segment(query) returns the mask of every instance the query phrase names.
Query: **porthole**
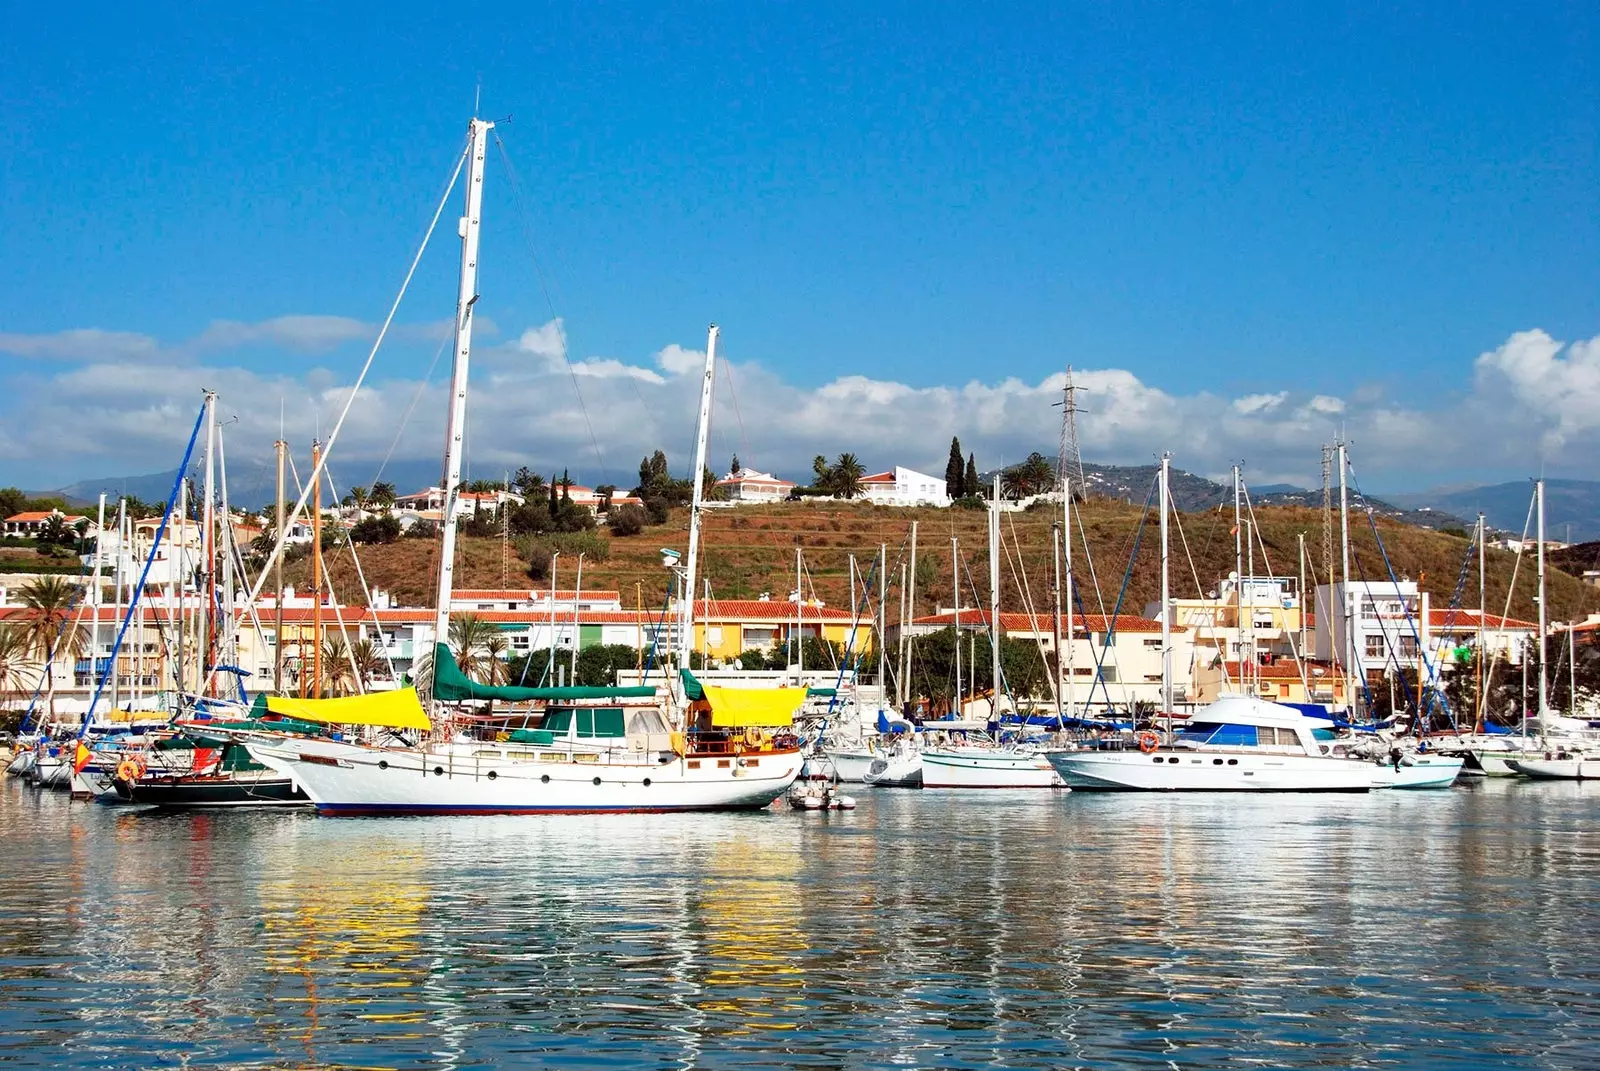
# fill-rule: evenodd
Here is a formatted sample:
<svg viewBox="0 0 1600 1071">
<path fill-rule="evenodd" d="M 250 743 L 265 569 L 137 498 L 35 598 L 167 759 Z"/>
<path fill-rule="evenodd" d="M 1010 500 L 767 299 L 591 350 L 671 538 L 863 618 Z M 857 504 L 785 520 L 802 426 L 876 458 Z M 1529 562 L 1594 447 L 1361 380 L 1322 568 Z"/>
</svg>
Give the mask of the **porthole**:
<svg viewBox="0 0 1600 1071">
<path fill-rule="evenodd" d="M 652 783 L 650 778 L 647 777 L 643 779 L 642 783 L 644 787 L 649 787 Z"/>
<path fill-rule="evenodd" d="M 1220 758 L 1214 758 L 1212 761 L 1214 765 L 1223 765 L 1223 760 Z"/>
<path fill-rule="evenodd" d="M 386 760 L 379 760 L 377 765 L 380 770 L 386 770 L 390 767 Z"/>
<path fill-rule="evenodd" d="M 602 779 L 597 776 L 593 778 L 593 784 L 597 786 L 602 784 Z"/>
<path fill-rule="evenodd" d="M 486 775 L 488 779 L 492 780 L 496 779 L 498 775 L 496 771 L 490 770 Z"/>
<path fill-rule="evenodd" d="M 445 772 L 444 768 L 441 766 L 436 766 L 433 772 L 438 776 L 443 776 Z"/>
<path fill-rule="evenodd" d="M 550 775 L 546 774 L 541 776 L 541 782 L 547 784 L 551 781 Z"/>
<path fill-rule="evenodd" d="M 1227 765 L 1238 765 L 1238 760 L 1234 758 L 1227 759 Z"/>
<path fill-rule="evenodd" d="M 1155 756 L 1152 761 L 1157 764 L 1160 764 L 1164 762 L 1164 758 L 1161 756 Z"/>
</svg>

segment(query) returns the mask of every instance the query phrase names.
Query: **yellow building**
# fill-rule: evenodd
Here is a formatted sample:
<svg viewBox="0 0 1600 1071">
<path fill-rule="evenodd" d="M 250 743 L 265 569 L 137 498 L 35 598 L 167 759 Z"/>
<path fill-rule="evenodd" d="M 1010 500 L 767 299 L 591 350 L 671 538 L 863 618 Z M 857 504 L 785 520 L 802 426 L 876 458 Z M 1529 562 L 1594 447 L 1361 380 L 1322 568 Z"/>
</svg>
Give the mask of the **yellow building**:
<svg viewBox="0 0 1600 1071">
<path fill-rule="evenodd" d="M 747 650 L 765 651 L 786 644 L 797 636 L 821 638 L 857 653 L 865 653 L 872 649 L 872 621 L 870 617 L 856 618 L 848 611 L 815 605 L 800 605 L 787 601 L 714 599 L 697 602 L 694 614 L 694 649 L 716 660 L 731 661 Z"/>
</svg>

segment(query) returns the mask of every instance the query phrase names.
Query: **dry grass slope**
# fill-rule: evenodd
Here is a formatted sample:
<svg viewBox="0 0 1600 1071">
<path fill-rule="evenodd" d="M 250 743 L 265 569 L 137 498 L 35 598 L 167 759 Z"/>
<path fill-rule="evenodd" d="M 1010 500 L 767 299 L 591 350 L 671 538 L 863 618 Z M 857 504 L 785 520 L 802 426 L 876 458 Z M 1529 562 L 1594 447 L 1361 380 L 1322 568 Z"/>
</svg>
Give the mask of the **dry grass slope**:
<svg viewBox="0 0 1600 1071">
<path fill-rule="evenodd" d="M 808 588 L 834 607 L 849 603 L 849 557 L 867 569 L 884 544 L 895 582 L 909 553 L 910 523 L 918 521 L 918 612 L 951 602 L 951 538 L 958 538 L 961 558 L 986 601 L 988 584 L 984 513 L 964 510 L 909 510 L 841 502 L 811 502 L 708 511 L 704 528 L 703 576 L 710 579 L 714 598 L 753 598 L 765 592 L 780 600 L 794 587 L 794 548 L 803 548 Z M 1082 520 L 1106 608 L 1114 606 L 1136 539 L 1139 544 L 1123 602 L 1123 611 L 1138 613 L 1159 596 L 1159 543 L 1154 512 L 1119 501 L 1095 500 L 1082 506 Z M 611 542 L 609 561 L 585 561 L 584 587 L 620 590 L 626 606 L 660 607 L 668 581 L 657 550 L 686 545 L 687 512 L 679 510 L 663 526 Z M 1420 580 L 1438 608 L 1450 605 L 1468 548 L 1467 539 L 1379 519 L 1377 526 L 1396 574 Z M 1177 598 L 1212 589 L 1233 567 L 1232 510 L 1179 515 L 1172 537 L 1172 591 Z M 1019 560 L 1035 607 L 1043 611 L 1048 596 L 1052 512 L 1041 509 L 1002 517 L 1007 554 L 1001 566 L 1006 607 L 1022 610 L 1025 600 L 1013 560 Z M 404 540 L 394 544 L 359 548 L 367 580 L 409 605 L 431 605 L 437 567 L 438 541 Z M 1256 549 L 1256 573 L 1294 576 L 1298 569 L 1297 537 L 1304 533 L 1312 572 L 1319 581 L 1328 579 L 1321 559 L 1322 521 L 1318 510 L 1273 506 L 1255 512 L 1266 554 Z M 456 571 L 457 587 L 501 587 L 503 575 L 512 589 L 537 586 L 512 550 L 504 564 L 499 539 L 462 538 Z M 1557 569 L 1548 575 L 1551 620 L 1565 620 L 1600 608 L 1600 591 Z M 1352 515 L 1353 576 L 1382 581 L 1388 574 L 1367 517 Z M 1503 605 L 1517 555 L 1491 550 L 1488 563 L 1488 601 L 1494 613 Z M 342 548 L 328 556 L 328 569 L 342 600 L 362 602 L 349 552 Z M 1511 615 L 1531 619 L 1535 616 L 1533 562 L 1530 554 L 1519 570 Z M 1091 612 L 1100 609 L 1088 585 L 1082 532 L 1075 541 L 1075 570 Z M 1464 607 L 1478 604 L 1475 554 L 1461 598 Z M 285 573 L 300 589 L 309 585 L 309 562 L 297 562 Z M 563 559 L 559 584 L 570 589 L 574 569 Z M 972 588 L 963 586 L 963 603 L 972 603 Z"/>
</svg>

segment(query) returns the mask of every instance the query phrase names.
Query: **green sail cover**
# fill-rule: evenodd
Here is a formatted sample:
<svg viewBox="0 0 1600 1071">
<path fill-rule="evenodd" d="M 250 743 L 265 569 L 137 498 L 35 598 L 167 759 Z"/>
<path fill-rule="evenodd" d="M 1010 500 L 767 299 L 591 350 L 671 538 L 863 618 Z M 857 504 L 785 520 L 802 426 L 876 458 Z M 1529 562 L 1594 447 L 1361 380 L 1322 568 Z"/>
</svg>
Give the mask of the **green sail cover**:
<svg viewBox="0 0 1600 1071">
<path fill-rule="evenodd" d="M 447 702 L 485 700 L 512 702 L 536 700 L 568 700 L 635 698 L 653 698 L 656 694 L 655 686 L 623 687 L 594 687 L 574 686 L 555 688 L 487 685 L 472 681 L 462 673 L 447 645 L 436 643 L 433 676 L 433 695 L 436 700 Z"/>
<path fill-rule="evenodd" d="M 703 700 L 705 696 L 703 687 L 687 668 L 680 671 L 686 699 L 691 702 Z"/>
</svg>

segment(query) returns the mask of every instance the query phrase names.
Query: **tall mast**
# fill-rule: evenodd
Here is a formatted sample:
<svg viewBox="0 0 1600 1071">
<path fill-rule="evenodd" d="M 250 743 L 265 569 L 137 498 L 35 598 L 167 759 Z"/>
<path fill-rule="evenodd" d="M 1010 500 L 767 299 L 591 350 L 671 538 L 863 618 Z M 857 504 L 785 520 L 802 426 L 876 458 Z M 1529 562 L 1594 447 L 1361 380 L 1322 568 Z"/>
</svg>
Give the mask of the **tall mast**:
<svg viewBox="0 0 1600 1071">
<path fill-rule="evenodd" d="M 200 594 L 202 605 L 198 620 L 199 632 L 198 654 L 200 679 L 207 682 L 203 691 L 210 695 L 210 666 L 217 661 L 212 650 L 215 597 L 215 500 L 216 454 L 217 448 L 216 393 L 208 390 L 205 394 L 206 452 L 204 483 L 204 500 L 201 512 L 201 520 L 204 527 L 201 538 L 201 549 L 204 579 Z"/>
<path fill-rule="evenodd" d="M 114 605 L 114 616 L 112 624 L 113 650 L 113 658 L 115 658 L 115 636 L 120 627 L 123 610 L 123 599 L 125 580 L 124 560 L 122 550 L 123 534 L 126 523 L 126 500 L 119 498 L 118 509 L 118 551 L 116 567 L 114 571 L 115 590 Z M 120 683 L 117 666 L 114 661 L 111 667 L 111 687 L 110 706 L 113 711 L 119 709 L 120 697 Z M 99 642 L 99 622 L 98 609 L 96 607 L 94 633 L 96 650 Z M 127 566 L 131 570 L 131 562 Z"/>
<path fill-rule="evenodd" d="M 959 564 L 958 537 L 951 535 L 954 614 L 955 682 L 955 708 L 952 712 L 953 716 L 959 718 L 964 715 L 960 637 L 961 625 L 961 606 Z"/>
<path fill-rule="evenodd" d="M 1350 589 L 1350 552 L 1346 471 L 1347 466 L 1346 445 L 1341 439 L 1336 445 L 1338 475 L 1341 540 L 1341 610 L 1345 643 L 1341 655 L 1344 661 L 1347 707 L 1353 714 L 1356 702 L 1356 687 L 1355 676 L 1359 668 L 1355 658 L 1356 642 L 1353 630 L 1353 611 Z"/>
<path fill-rule="evenodd" d="M 915 621 L 916 574 L 918 522 L 914 520 L 911 527 L 909 568 L 906 581 L 903 585 L 906 597 L 906 612 L 902 616 L 902 623 L 900 644 L 901 654 L 901 698 L 902 708 L 911 699 L 910 678 L 911 639 L 906 626 L 908 621 Z"/>
<path fill-rule="evenodd" d="M 446 434 L 443 500 L 443 533 L 434 627 L 435 643 L 448 643 L 448 626 L 457 530 L 457 510 L 465 428 L 474 305 L 478 298 L 477 281 L 483 185 L 487 135 L 493 124 L 474 117 L 469 124 L 469 171 L 465 197 L 465 212 L 458 227 L 462 242 L 450 402 Z"/>
<path fill-rule="evenodd" d="M 989 593 L 992 689 L 991 694 L 991 718 L 998 722 L 1000 714 L 1000 704 L 1002 680 L 1001 670 L 999 613 L 1000 595 L 1000 528 L 999 517 L 1000 495 L 1000 477 L 997 473 L 993 479 L 993 484 L 989 515 Z"/>
<path fill-rule="evenodd" d="M 1053 521 L 1051 526 L 1052 542 L 1052 593 L 1053 599 L 1052 640 L 1056 659 L 1054 696 L 1059 727 L 1064 728 L 1064 711 L 1062 697 L 1062 661 L 1063 657 L 1061 619 L 1062 612 L 1061 535 L 1061 524 Z"/>
<path fill-rule="evenodd" d="M 1066 646 L 1065 656 L 1066 664 L 1064 695 L 1064 703 L 1068 716 L 1075 716 L 1074 705 L 1074 691 L 1075 659 L 1074 636 L 1075 594 L 1072 568 L 1073 540 L 1071 480 L 1063 480 L 1063 509 L 1064 513 L 1063 552 L 1065 615 L 1066 632 L 1064 641 Z"/>
<path fill-rule="evenodd" d="M 1547 623 L 1545 562 L 1545 484 L 1542 478 L 1536 482 L 1538 606 L 1539 665 L 1537 708 L 1540 720 L 1541 732 L 1546 732 L 1548 708 Z"/>
<path fill-rule="evenodd" d="M 549 654 L 546 673 L 546 684 L 554 688 L 556 671 L 555 662 L 557 642 L 556 614 L 557 582 L 557 567 L 559 555 L 559 551 L 551 553 L 550 624 Z"/>
<path fill-rule="evenodd" d="M 176 517 L 166 519 L 168 525 L 177 524 L 174 535 L 175 585 L 177 592 L 176 664 L 177 704 L 181 713 L 184 703 L 184 693 L 187 688 L 187 649 L 188 645 L 187 590 L 192 574 L 188 562 L 187 530 L 188 524 L 188 495 L 189 481 L 186 476 L 180 480 L 178 506 Z"/>
<path fill-rule="evenodd" d="M 1476 665 L 1478 681 L 1477 694 L 1477 709 L 1475 718 L 1474 731 L 1480 731 L 1485 707 L 1485 694 L 1487 683 L 1487 665 L 1485 655 L 1486 624 L 1485 620 L 1486 606 L 1486 537 L 1485 514 L 1479 511 L 1477 534 L 1479 557 L 1479 621 Z"/>
<path fill-rule="evenodd" d="M 585 554 L 580 551 L 577 562 L 573 616 L 573 643 L 570 659 L 569 684 L 576 685 L 576 675 L 581 629 L 579 605 L 581 598 L 583 565 Z"/>
<path fill-rule="evenodd" d="M 681 625 L 680 644 L 680 668 L 689 669 L 693 640 L 693 606 L 696 589 L 700 537 L 702 522 L 704 479 L 712 407 L 717 344 L 720 331 L 715 323 L 709 325 L 705 365 L 704 364 L 692 482 L 693 488 L 689 526 L 687 565 L 681 595 L 682 600 L 679 611 Z"/>
<path fill-rule="evenodd" d="M 281 695 L 283 691 L 284 610 L 283 555 L 276 555 L 274 568 L 276 593 L 275 604 L 274 639 L 273 688 L 275 693 Z M 276 466 L 276 490 L 274 540 L 281 540 L 284 534 L 285 518 L 285 463 L 287 442 L 281 438 L 275 442 Z"/>
<path fill-rule="evenodd" d="M 1172 729 L 1172 687 L 1169 574 L 1169 536 L 1168 532 L 1170 455 L 1163 452 L 1160 470 L 1160 522 L 1161 604 L 1162 682 L 1162 709 L 1166 717 L 1168 734 Z"/>
<path fill-rule="evenodd" d="M 883 695 L 887 696 L 887 660 L 885 656 L 885 643 L 887 620 L 887 552 L 886 543 L 880 543 L 880 551 L 878 567 L 878 580 L 879 584 L 878 599 L 877 634 L 875 645 L 879 662 L 879 689 Z"/>
<path fill-rule="evenodd" d="M 101 492 L 98 497 L 98 507 L 93 576 L 91 591 L 91 603 L 97 607 L 103 603 L 103 593 L 101 589 L 102 569 L 106 499 L 106 492 Z M 121 528 L 119 523 L 119 550 L 121 537 Z"/>
<path fill-rule="evenodd" d="M 1235 599 L 1236 605 L 1235 628 L 1235 640 L 1239 655 L 1238 660 L 1241 691 L 1249 691 L 1244 625 L 1243 590 L 1245 580 L 1243 550 L 1243 529 L 1241 507 L 1241 468 L 1236 463 L 1232 468 L 1232 475 L 1235 521 L 1234 525 L 1235 549 Z"/>
<path fill-rule="evenodd" d="M 804 597 L 802 555 L 801 549 L 797 544 L 795 553 L 796 559 L 796 626 L 797 684 L 803 682 L 804 661 L 803 652 L 803 617 Z"/>
<path fill-rule="evenodd" d="M 1305 536 L 1303 532 L 1297 535 L 1299 569 L 1297 595 L 1299 606 L 1299 645 L 1296 654 L 1302 676 L 1306 673 L 1305 659 L 1306 631 L 1305 583 L 1306 565 Z"/>
<path fill-rule="evenodd" d="M 312 643 L 312 669 L 309 694 L 310 698 L 321 698 L 322 660 L 322 553 L 321 542 L 322 526 L 320 460 L 321 444 L 313 440 L 312 449 L 312 464 L 313 488 L 311 501 L 312 517 L 313 610 Z"/>
</svg>

